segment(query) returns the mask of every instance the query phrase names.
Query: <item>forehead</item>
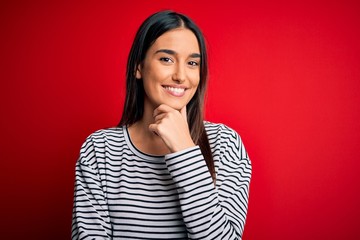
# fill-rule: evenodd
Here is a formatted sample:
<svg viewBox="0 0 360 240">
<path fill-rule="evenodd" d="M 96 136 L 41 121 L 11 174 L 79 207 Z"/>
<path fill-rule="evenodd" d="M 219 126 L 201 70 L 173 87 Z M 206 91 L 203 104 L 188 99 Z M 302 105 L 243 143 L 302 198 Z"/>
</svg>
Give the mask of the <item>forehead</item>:
<svg viewBox="0 0 360 240">
<path fill-rule="evenodd" d="M 175 51 L 178 53 L 190 53 L 188 54 L 196 53 L 200 53 L 200 50 L 198 41 L 195 35 L 191 30 L 184 28 L 177 28 L 166 32 L 156 39 L 156 40 L 149 50 L 158 51 L 156 50 L 163 49 L 170 49 Z"/>
</svg>

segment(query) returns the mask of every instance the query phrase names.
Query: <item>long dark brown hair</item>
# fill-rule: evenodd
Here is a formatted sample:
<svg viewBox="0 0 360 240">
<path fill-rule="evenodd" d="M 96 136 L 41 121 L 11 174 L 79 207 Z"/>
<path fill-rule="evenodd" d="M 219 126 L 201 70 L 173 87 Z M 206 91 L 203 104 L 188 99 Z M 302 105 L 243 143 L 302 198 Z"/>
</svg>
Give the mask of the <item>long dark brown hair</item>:
<svg viewBox="0 0 360 240">
<path fill-rule="evenodd" d="M 200 148 L 205 159 L 207 166 L 212 177 L 215 183 L 216 177 L 214 163 L 207 135 L 204 126 L 203 118 L 204 100 L 207 84 L 208 70 L 206 44 L 203 35 L 200 30 L 190 18 L 182 14 L 171 11 L 162 11 L 152 15 L 145 20 L 140 27 L 136 35 L 131 49 L 128 58 L 126 76 L 126 97 L 123 111 L 119 126 L 129 126 L 142 119 L 144 110 L 144 96 L 145 94 L 142 81 L 136 80 L 136 69 L 138 65 L 142 63 L 148 50 L 158 37 L 170 30 L 183 27 L 192 31 L 195 35 L 199 45 L 201 57 L 200 62 L 200 81 L 196 92 L 193 97 L 187 105 L 187 118 L 192 139 Z"/>
</svg>

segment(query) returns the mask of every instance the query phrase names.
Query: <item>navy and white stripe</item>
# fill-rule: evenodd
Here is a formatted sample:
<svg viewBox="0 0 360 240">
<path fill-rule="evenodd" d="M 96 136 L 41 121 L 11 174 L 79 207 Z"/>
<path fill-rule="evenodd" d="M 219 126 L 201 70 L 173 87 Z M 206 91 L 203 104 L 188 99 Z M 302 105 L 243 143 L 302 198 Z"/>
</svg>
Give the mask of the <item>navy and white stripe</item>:
<svg viewBox="0 0 360 240">
<path fill-rule="evenodd" d="M 224 125 L 205 122 L 205 128 L 207 132 L 214 159 L 216 174 L 216 185 L 215 187 L 199 147 L 194 147 L 163 156 L 155 156 L 142 153 L 132 144 L 126 127 L 111 128 L 97 131 L 87 138 L 80 151 L 80 157 L 76 165 L 76 173 L 72 231 L 72 239 L 241 239 L 244 228 L 247 211 L 249 188 L 251 173 L 251 164 L 239 135 L 233 130 Z"/>
</svg>

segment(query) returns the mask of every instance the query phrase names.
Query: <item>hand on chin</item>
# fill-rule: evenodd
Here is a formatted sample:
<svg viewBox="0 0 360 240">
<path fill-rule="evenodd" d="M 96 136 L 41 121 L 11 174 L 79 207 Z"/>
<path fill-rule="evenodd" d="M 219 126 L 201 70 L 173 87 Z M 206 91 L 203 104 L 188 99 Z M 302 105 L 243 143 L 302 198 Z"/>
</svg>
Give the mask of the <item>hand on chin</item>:
<svg viewBox="0 0 360 240">
<path fill-rule="evenodd" d="M 154 123 L 149 125 L 149 130 L 161 137 L 164 142 L 171 152 L 176 152 L 191 147 L 195 145 L 191 137 L 187 121 L 186 105 L 179 110 L 178 110 L 166 104 L 162 104 L 155 109 L 153 113 Z"/>
</svg>

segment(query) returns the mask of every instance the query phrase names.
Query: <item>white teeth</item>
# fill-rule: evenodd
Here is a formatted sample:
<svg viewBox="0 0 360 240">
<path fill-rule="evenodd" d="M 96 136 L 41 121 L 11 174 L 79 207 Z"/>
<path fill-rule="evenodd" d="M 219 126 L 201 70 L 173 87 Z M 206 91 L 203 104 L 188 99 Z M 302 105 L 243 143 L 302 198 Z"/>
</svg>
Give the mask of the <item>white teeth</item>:
<svg viewBox="0 0 360 240">
<path fill-rule="evenodd" d="M 172 92 L 178 93 L 182 93 L 186 90 L 183 88 L 176 88 L 167 86 L 164 88 Z"/>
</svg>

